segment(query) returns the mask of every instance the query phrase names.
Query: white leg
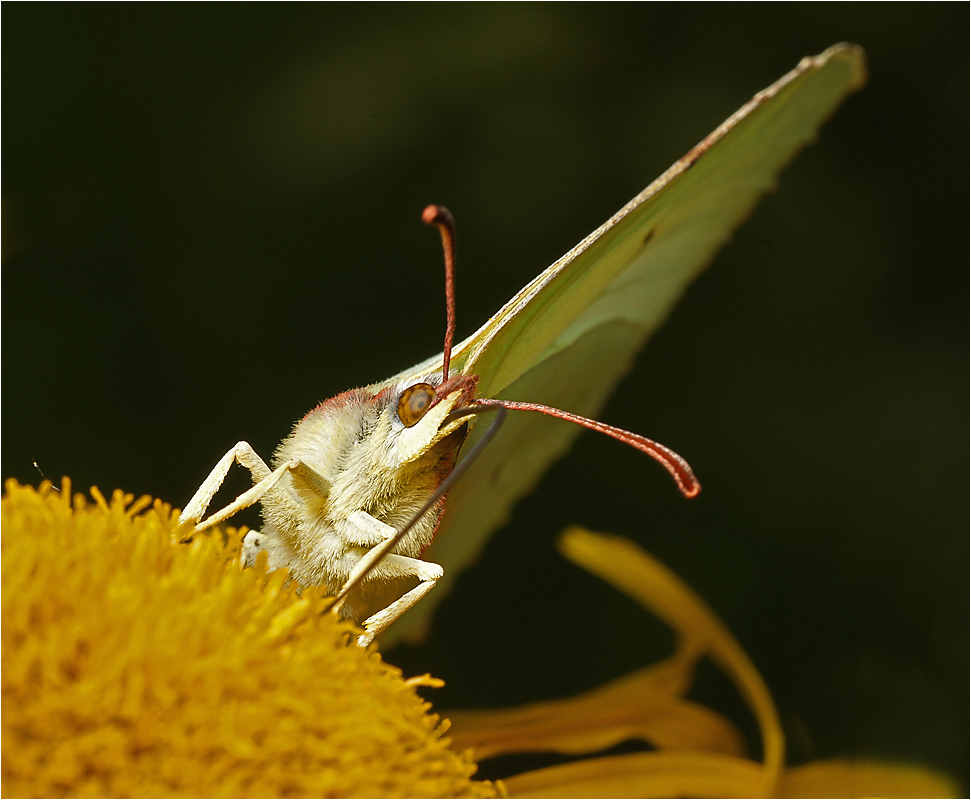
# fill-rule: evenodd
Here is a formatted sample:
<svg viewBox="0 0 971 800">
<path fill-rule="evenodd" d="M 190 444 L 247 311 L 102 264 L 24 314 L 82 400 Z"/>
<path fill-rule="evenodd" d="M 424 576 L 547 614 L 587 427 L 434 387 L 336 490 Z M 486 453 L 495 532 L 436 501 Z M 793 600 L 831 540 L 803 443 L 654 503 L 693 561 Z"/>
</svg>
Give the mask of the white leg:
<svg viewBox="0 0 971 800">
<path fill-rule="evenodd" d="M 223 521 L 243 509 L 259 501 L 267 494 L 286 472 L 295 468 L 300 464 L 299 460 L 292 460 L 283 464 L 257 483 L 253 487 L 242 494 L 232 503 L 195 526 L 194 532 L 199 532 Z"/>
<path fill-rule="evenodd" d="M 195 523 L 201 520 L 211 500 L 222 484 L 234 460 L 250 472 L 255 484 L 270 476 L 270 470 L 260 457 L 246 441 L 240 441 L 223 456 L 190 500 L 180 515 L 180 524 Z"/>
<path fill-rule="evenodd" d="M 365 648 L 378 635 L 406 611 L 418 602 L 435 584 L 443 574 L 443 568 L 437 564 L 394 554 L 385 557 L 381 565 L 390 569 L 399 575 L 413 575 L 421 581 L 419 585 L 385 608 L 368 618 L 363 624 L 365 632 L 358 637 L 358 645 Z"/>
<path fill-rule="evenodd" d="M 332 613 L 337 613 L 351 591 L 363 577 L 368 576 L 372 579 L 416 577 L 420 584 L 385 608 L 364 621 L 365 633 L 358 637 L 358 645 L 364 647 L 425 595 L 444 574 L 440 565 L 405 556 L 391 553 L 392 539 L 397 533 L 396 529 L 362 511 L 351 513 L 348 518 L 347 538 L 359 546 L 370 546 L 351 571 L 342 589 L 331 608 Z"/>
<path fill-rule="evenodd" d="M 383 547 L 397 532 L 395 528 L 384 523 L 363 511 L 355 511 L 347 517 L 347 527 L 344 533 L 348 542 L 358 546 L 372 548 L 364 554 L 351 571 L 342 589 L 338 594 L 330 610 L 335 614 L 339 612 L 353 586 L 389 553 L 389 547 Z"/>
<path fill-rule="evenodd" d="M 348 542 L 356 546 L 372 548 L 396 535 L 397 529 L 381 521 L 364 511 L 354 511 L 346 518 L 347 528 L 342 532 Z"/>
<path fill-rule="evenodd" d="M 240 556 L 240 563 L 243 568 L 249 568 L 255 565 L 257 558 L 263 547 L 263 534 L 254 530 L 250 530 L 246 535 L 243 540 Z"/>
</svg>

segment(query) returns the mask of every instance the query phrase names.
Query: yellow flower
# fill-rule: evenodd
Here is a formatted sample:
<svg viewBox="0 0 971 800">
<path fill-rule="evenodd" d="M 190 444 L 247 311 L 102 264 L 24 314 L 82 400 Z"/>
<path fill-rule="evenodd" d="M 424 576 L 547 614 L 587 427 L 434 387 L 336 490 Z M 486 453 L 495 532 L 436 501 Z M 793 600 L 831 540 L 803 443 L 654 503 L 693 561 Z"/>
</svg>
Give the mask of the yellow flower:
<svg viewBox="0 0 971 800">
<path fill-rule="evenodd" d="M 496 785 L 470 780 L 476 764 L 450 748 L 443 723 L 415 691 L 418 685 L 437 685 L 427 676 L 407 681 L 376 654 L 347 644 L 357 633 L 325 611 L 325 598 L 310 590 L 298 597 L 282 575 L 238 568 L 240 533 L 230 530 L 183 545 L 173 543 L 178 518 L 169 505 L 116 492 L 109 503 L 94 489 L 95 504 L 46 484 L 38 492 L 10 481 L 3 501 L 2 770 L 3 796 L 496 796 Z"/>
<path fill-rule="evenodd" d="M 62 492 L 45 483 L 38 491 L 9 482 L 3 504 L 2 776 L 4 796 L 498 796 L 625 796 L 944 796 L 957 793 L 954 784 L 921 768 L 835 760 L 786 769 L 783 736 L 771 695 L 741 647 L 703 601 L 663 566 L 628 541 L 573 529 L 561 541 L 566 555 L 651 609 L 679 633 L 672 657 L 576 698 L 504 711 L 465 712 L 454 715 L 451 730 L 417 694 L 416 687 L 441 685 L 427 675 L 406 680 L 373 650 L 354 647 L 355 629 L 326 612 L 327 600 L 312 588 L 298 595 L 282 573 L 238 569 L 241 532 L 225 529 L 186 545 L 176 544 L 177 515 L 169 505 L 116 492 L 109 503 L 93 488 L 94 504 L 74 496 L 66 480 Z M 742 737 L 728 719 L 684 698 L 701 657 L 709 657 L 732 678 L 760 722 L 764 756 L 761 763 L 745 758 Z M 657 747 L 653 752 L 597 757 L 514 776 L 505 785 L 471 780 L 477 758 L 522 751 L 595 752 L 634 737 Z"/>
<path fill-rule="evenodd" d="M 515 709 L 450 713 L 454 746 L 472 748 L 478 759 L 515 752 L 591 753 L 636 737 L 658 748 L 652 752 L 596 757 L 509 777 L 505 784 L 512 797 L 863 797 L 958 797 L 956 784 L 921 767 L 836 759 L 790 768 L 784 766 L 784 735 L 770 694 L 761 676 L 737 641 L 702 599 L 661 563 L 628 540 L 572 527 L 560 538 L 561 551 L 570 559 L 613 585 L 669 624 L 679 635 L 675 654 L 668 659 L 573 699 L 535 704 Z M 741 735 L 732 724 L 713 711 L 684 699 L 697 663 L 702 656 L 710 658 L 729 675 L 759 721 L 764 761 L 745 759 Z"/>
</svg>

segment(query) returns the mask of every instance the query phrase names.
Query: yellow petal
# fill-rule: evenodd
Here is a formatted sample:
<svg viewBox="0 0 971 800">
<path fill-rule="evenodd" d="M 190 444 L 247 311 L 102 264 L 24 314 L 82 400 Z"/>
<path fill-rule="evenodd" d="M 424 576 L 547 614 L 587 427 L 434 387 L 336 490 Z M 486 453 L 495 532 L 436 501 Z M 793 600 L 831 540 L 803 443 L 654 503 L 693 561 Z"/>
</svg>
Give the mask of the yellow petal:
<svg viewBox="0 0 971 800">
<path fill-rule="evenodd" d="M 525 798 L 561 797 L 582 798 L 641 797 L 729 797 L 734 798 L 762 796 L 763 766 L 755 762 L 721 754 L 675 751 L 658 751 L 654 752 L 597 758 L 532 771 L 507 779 L 505 783 L 511 797 Z"/>
<path fill-rule="evenodd" d="M 522 798 L 563 797 L 763 797 L 763 774 L 760 764 L 730 756 L 710 753 L 659 751 L 590 759 L 521 774 L 504 781 L 511 797 Z M 956 783 L 923 767 L 834 759 L 813 763 L 786 771 L 780 782 L 781 796 L 831 798 L 856 797 L 960 797 Z"/>
<path fill-rule="evenodd" d="M 612 535 L 593 533 L 578 527 L 571 527 L 560 537 L 559 544 L 562 553 L 580 566 L 597 575 L 647 608 L 673 627 L 690 647 L 701 647 L 731 678 L 756 715 L 762 735 L 766 773 L 766 793 L 770 793 L 784 761 L 784 736 L 772 698 L 760 674 L 735 638 L 700 596 L 665 566 L 632 542 Z"/>
<path fill-rule="evenodd" d="M 690 683 L 695 659 L 680 653 L 669 659 L 616 680 L 594 690 L 570 699 L 537 703 L 510 709 L 478 711 L 460 711 L 447 714 L 453 724 L 450 732 L 454 747 L 460 750 L 471 747 L 479 760 L 510 752 L 557 752 L 571 754 L 595 752 L 629 739 L 641 739 L 659 748 L 672 748 L 738 754 L 744 753 L 744 741 L 735 726 L 714 711 L 679 697 Z"/>
<path fill-rule="evenodd" d="M 832 759 L 813 763 L 787 770 L 780 787 L 782 797 L 807 797 L 830 798 L 853 797 L 885 797 L 889 798 L 926 797 L 961 797 L 959 788 L 955 782 L 924 767 L 842 759 Z"/>
</svg>

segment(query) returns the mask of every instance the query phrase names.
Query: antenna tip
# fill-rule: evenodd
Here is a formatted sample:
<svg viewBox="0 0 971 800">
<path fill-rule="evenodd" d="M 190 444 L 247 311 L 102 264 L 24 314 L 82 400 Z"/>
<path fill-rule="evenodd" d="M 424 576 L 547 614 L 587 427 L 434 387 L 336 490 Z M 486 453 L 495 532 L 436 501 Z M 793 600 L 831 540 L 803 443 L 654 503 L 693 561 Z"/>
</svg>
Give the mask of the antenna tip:
<svg viewBox="0 0 971 800">
<path fill-rule="evenodd" d="M 692 476 L 693 479 L 691 483 L 687 484 L 683 484 L 678 480 L 679 488 L 685 497 L 689 499 L 696 497 L 701 491 L 701 484 Z"/>
<path fill-rule="evenodd" d="M 454 228 L 454 224 L 452 216 L 448 209 L 443 206 L 432 204 L 426 207 L 422 214 L 422 219 L 426 224 L 433 225 L 444 224 Z"/>
</svg>

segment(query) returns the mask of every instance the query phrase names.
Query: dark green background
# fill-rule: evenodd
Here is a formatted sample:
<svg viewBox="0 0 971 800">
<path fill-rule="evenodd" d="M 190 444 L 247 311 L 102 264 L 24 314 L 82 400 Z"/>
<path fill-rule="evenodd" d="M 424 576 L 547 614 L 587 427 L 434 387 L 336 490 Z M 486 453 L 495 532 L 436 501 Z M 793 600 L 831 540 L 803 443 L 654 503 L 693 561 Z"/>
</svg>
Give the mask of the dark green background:
<svg viewBox="0 0 971 800">
<path fill-rule="evenodd" d="M 426 202 L 449 204 L 459 224 L 459 336 L 472 332 L 525 282 L 601 222 L 746 100 L 809 55 L 841 39 L 859 42 L 870 54 L 871 85 L 847 103 L 685 298 L 603 414 L 603 420 L 655 437 L 688 457 L 706 489 L 696 501 L 684 502 L 662 469 L 617 443 L 589 433 L 515 515 L 442 609 L 427 646 L 390 655 L 410 673 L 431 671 L 449 684 L 432 695 L 439 707 L 495 705 L 577 693 L 665 653 L 668 635 L 625 599 L 560 560 L 551 547 L 554 535 L 571 521 L 633 537 L 682 574 L 725 619 L 766 675 L 787 726 L 792 761 L 842 753 L 912 759 L 966 773 L 968 745 L 968 271 L 968 9 L 966 5 L 624 6 L 3 5 L 3 476 L 36 483 L 35 458 L 48 475 L 185 502 L 220 455 L 240 438 L 268 458 L 293 421 L 337 391 L 388 376 L 441 348 L 443 309 L 439 238 L 418 221 Z M 697 696 L 745 722 L 741 705 L 714 669 L 703 671 Z"/>
</svg>

